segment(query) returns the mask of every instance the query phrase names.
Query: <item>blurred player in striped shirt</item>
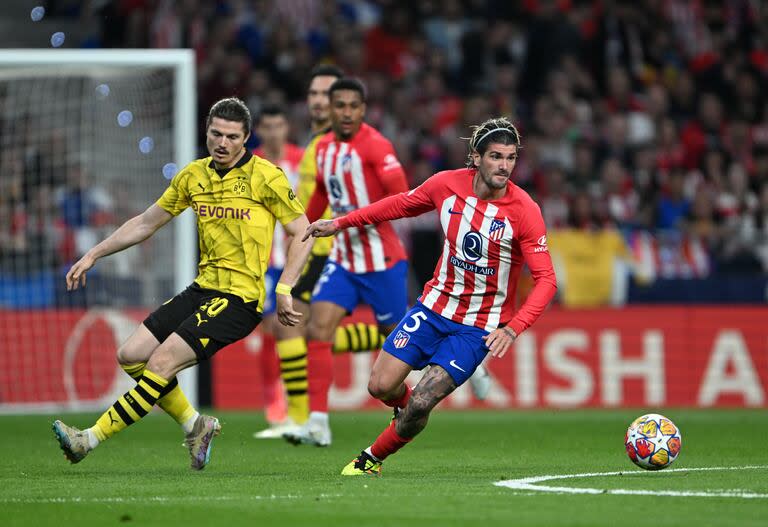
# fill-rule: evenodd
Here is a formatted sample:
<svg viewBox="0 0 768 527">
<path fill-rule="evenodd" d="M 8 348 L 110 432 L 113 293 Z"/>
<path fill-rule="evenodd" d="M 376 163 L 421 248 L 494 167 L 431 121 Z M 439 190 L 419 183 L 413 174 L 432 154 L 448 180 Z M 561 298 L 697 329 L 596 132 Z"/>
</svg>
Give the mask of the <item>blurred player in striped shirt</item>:
<svg viewBox="0 0 768 527">
<path fill-rule="evenodd" d="M 405 251 L 391 224 L 386 223 L 351 229 L 335 239 L 328 259 L 312 295 L 308 329 L 309 401 L 310 413 L 308 421 L 299 429 L 283 436 L 294 444 L 331 445 L 331 434 L 328 417 L 328 394 L 333 378 L 332 348 L 336 330 L 343 318 L 362 302 L 371 306 L 382 334 L 389 334 L 407 309 L 407 264 Z M 332 130 L 323 136 L 317 144 L 317 186 L 308 206 L 314 220 L 319 218 L 329 205 L 335 217 L 382 199 L 408 190 L 405 174 L 390 141 L 373 128 L 363 123 L 366 107 L 366 93 L 363 84 L 354 79 L 342 78 L 333 83 L 329 89 Z"/>
<path fill-rule="evenodd" d="M 469 141 L 470 152 L 467 168 L 437 173 L 416 189 L 386 198 L 369 206 L 358 208 L 332 220 L 318 220 L 308 227 L 307 236 L 329 236 L 404 217 L 414 216 L 437 209 L 445 237 L 444 247 L 431 280 L 427 283 L 419 300 L 390 333 L 371 373 L 368 389 L 373 396 L 403 409 L 373 443 L 343 469 L 342 475 L 380 474 L 383 460 L 413 439 L 426 426 L 430 412 L 437 404 L 467 380 L 489 352 L 495 357 L 502 357 L 510 348 L 517 336 L 538 318 L 556 292 L 556 280 L 547 246 L 545 225 L 538 205 L 510 180 L 521 144 L 517 129 L 506 118 L 489 119 L 476 128 Z M 530 269 L 536 285 L 520 309 L 515 310 L 514 300 L 519 274 L 525 263 Z M 404 382 L 410 371 L 431 366 L 412 392 Z"/>
<path fill-rule="evenodd" d="M 314 242 L 310 259 L 305 267 L 299 280 L 291 291 L 294 301 L 294 308 L 303 315 L 301 324 L 291 327 L 280 324 L 272 324 L 279 363 L 272 362 L 273 355 L 266 353 L 261 354 L 265 360 L 262 364 L 264 374 L 266 415 L 270 426 L 253 434 L 256 439 L 282 438 L 287 433 L 295 432 L 309 417 L 306 328 L 306 323 L 310 317 L 310 301 L 316 284 L 319 280 L 334 241 L 329 238 L 318 238 Z M 307 206 L 316 186 L 317 172 L 316 149 L 319 142 L 331 129 L 331 118 L 329 92 L 330 86 L 343 75 L 340 69 L 330 64 L 322 64 L 312 69 L 307 90 L 307 106 L 311 121 L 311 139 L 304 150 L 297 167 L 298 179 L 295 189 L 296 197 Z M 362 352 L 380 349 L 386 336 L 380 332 L 378 325 L 356 321 L 337 328 L 333 345 L 333 353 Z M 292 182 L 295 163 L 288 159 L 288 165 L 281 165 Z M 331 211 L 329 207 L 321 217 L 332 218 Z M 278 381 L 278 376 L 283 379 L 284 390 Z M 265 313 L 269 305 L 269 296 L 265 306 Z M 275 244 L 272 254 L 279 250 Z M 279 154 L 273 157 L 283 159 Z"/>
</svg>

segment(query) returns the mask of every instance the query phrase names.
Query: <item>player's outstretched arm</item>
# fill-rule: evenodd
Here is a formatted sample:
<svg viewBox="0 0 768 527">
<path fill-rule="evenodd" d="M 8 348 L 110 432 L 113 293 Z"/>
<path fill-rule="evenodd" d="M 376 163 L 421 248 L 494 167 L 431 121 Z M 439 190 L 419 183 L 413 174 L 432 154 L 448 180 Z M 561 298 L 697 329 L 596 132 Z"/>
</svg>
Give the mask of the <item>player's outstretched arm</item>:
<svg viewBox="0 0 768 527">
<path fill-rule="evenodd" d="M 66 276 L 67 290 L 75 290 L 81 285 L 86 286 L 86 274 L 99 258 L 113 254 L 145 240 L 174 217 L 156 204 L 152 204 L 147 210 L 127 221 L 108 237 L 91 249 L 71 267 Z"/>
<path fill-rule="evenodd" d="M 305 231 L 302 241 L 306 241 L 311 237 L 326 237 L 333 236 L 342 230 L 338 228 L 333 220 L 317 220 L 308 226 Z"/>
<path fill-rule="evenodd" d="M 319 220 L 312 223 L 304 234 L 304 241 L 310 237 L 318 237 L 333 236 L 341 230 L 351 227 L 359 227 L 364 225 L 375 224 L 400 218 L 416 216 L 436 208 L 424 184 L 418 188 L 411 191 L 390 196 L 344 215 L 333 220 Z"/>
<path fill-rule="evenodd" d="M 287 326 L 294 326 L 300 323 L 302 314 L 294 310 L 290 290 L 295 285 L 308 258 L 313 244 L 307 241 L 308 237 L 303 235 L 308 228 L 308 220 L 304 214 L 283 226 L 290 239 L 288 246 L 285 266 L 276 288 L 277 317 L 280 323 Z"/>
</svg>

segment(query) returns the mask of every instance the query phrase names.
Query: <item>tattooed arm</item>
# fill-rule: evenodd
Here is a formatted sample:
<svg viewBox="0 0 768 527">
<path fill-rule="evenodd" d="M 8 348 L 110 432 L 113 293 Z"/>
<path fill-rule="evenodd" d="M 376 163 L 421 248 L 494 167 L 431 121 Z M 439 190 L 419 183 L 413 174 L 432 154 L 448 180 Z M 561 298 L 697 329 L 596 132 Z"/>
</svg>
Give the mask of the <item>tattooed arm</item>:
<svg viewBox="0 0 768 527">
<path fill-rule="evenodd" d="M 457 388 L 456 383 L 443 367 L 437 365 L 433 365 L 415 387 L 406 407 L 395 421 L 395 428 L 398 435 L 404 438 L 413 438 L 425 428 L 428 421 L 429 414 L 435 406 Z"/>
</svg>

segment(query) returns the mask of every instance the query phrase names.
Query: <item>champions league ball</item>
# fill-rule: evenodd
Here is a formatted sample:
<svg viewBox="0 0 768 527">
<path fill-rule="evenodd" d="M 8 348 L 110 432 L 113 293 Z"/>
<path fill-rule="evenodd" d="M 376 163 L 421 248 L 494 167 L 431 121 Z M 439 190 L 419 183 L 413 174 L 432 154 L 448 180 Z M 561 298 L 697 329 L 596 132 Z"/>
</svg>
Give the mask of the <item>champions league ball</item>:
<svg viewBox="0 0 768 527">
<path fill-rule="evenodd" d="M 646 414 L 634 420 L 629 427 L 625 435 L 625 446 L 628 457 L 638 466 L 647 470 L 659 470 L 670 466 L 679 455 L 682 443 L 680 431 L 670 419 L 658 414 Z"/>
</svg>

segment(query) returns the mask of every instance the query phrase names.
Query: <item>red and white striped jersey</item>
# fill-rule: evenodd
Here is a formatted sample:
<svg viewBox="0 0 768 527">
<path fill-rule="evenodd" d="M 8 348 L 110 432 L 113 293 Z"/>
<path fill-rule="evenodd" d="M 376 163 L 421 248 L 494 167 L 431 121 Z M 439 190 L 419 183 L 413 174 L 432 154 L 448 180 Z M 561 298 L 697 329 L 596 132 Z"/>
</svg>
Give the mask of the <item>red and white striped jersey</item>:
<svg viewBox="0 0 768 527">
<path fill-rule="evenodd" d="M 298 187 L 299 177 L 298 167 L 303 154 L 303 149 L 292 143 L 287 143 L 284 148 L 283 159 L 276 160 L 268 159 L 261 147 L 254 149 L 253 154 L 268 160 L 283 170 L 292 188 L 296 191 Z M 287 251 L 287 236 L 281 224 L 277 222 L 275 228 L 269 266 L 275 268 L 281 269 L 285 266 Z"/>
<path fill-rule="evenodd" d="M 369 125 L 363 124 L 357 134 L 348 141 L 337 141 L 332 131 L 325 135 L 317 144 L 317 186 L 307 208 L 307 215 L 310 221 L 316 221 L 330 203 L 333 216 L 337 217 L 376 202 L 386 197 L 409 190 L 404 172 L 390 141 Z M 400 240 L 389 222 L 382 222 L 376 225 L 354 227 L 339 233 L 335 238 L 329 258 L 351 272 L 359 274 L 386 270 L 407 257 Z"/>
<path fill-rule="evenodd" d="M 420 299 L 424 305 L 442 316 L 459 323 L 491 331 L 501 326 L 509 326 L 518 334 L 531 325 L 543 311 L 556 292 L 556 280 L 547 246 L 545 225 L 539 208 L 529 195 L 510 181 L 505 196 L 497 200 L 485 201 L 476 197 L 472 188 L 475 169 L 462 169 L 437 173 L 413 191 L 394 196 L 335 220 L 338 227 L 345 228 L 421 214 L 437 208 L 445 238 L 443 249 L 432 279 L 426 284 Z M 515 293 L 520 272 L 524 263 L 528 266 L 536 283 L 522 307 L 515 313 Z"/>
</svg>

